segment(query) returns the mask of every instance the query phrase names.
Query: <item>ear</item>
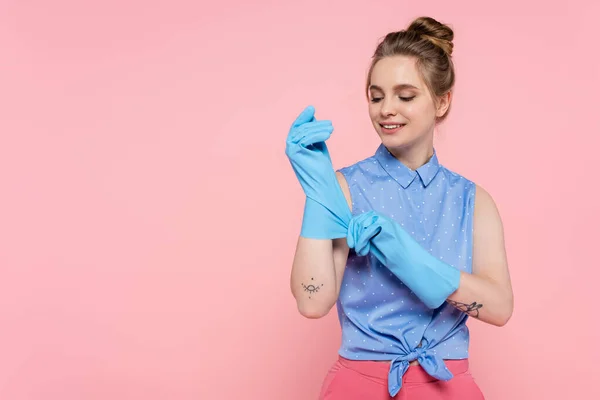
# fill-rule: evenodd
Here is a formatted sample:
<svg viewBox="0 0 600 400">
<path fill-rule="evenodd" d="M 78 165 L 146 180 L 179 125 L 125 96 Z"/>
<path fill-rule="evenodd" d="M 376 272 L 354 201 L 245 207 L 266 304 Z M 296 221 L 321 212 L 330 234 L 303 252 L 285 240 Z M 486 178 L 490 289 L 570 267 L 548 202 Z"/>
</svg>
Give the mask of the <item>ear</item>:
<svg viewBox="0 0 600 400">
<path fill-rule="evenodd" d="M 450 105 L 452 98 L 452 92 L 449 92 L 445 94 L 438 98 L 437 106 L 436 117 L 440 118 L 444 116 L 446 113 Z"/>
</svg>

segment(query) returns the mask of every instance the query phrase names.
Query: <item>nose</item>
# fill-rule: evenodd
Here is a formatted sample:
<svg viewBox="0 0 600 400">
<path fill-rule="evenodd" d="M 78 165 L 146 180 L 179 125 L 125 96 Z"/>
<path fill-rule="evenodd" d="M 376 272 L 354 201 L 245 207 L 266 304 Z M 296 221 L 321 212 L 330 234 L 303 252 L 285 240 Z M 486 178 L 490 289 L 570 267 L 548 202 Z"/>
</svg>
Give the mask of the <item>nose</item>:
<svg viewBox="0 0 600 400">
<path fill-rule="evenodd" d="M 393 102 L 393 99 L 389 98 L 384 99 L 382 104 L 381 111 L 382 116 L 386 117 L 391 115 L 395 115 L 396 113 Z"/>
</svg>

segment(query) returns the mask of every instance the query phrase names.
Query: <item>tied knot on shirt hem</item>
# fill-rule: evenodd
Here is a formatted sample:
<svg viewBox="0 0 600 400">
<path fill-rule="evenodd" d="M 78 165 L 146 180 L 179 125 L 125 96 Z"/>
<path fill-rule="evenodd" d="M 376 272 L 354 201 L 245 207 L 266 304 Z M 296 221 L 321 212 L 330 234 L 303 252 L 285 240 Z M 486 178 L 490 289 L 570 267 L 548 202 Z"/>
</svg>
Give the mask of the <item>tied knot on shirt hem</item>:
<svg viewBox="0 0 600 400">
<path fill-rule="evenodd" d="M 408 354 L 405 358 L 406 361 L 409 362 L 413 361 L 418 359 L 424 351 L 422 348 L 416 348 L 415 350 Z"/>
<path fill-rule="evenodd" d="M 427 349 L 419 347 L 407 354 L 396 357 L 391 363 L 388 378 L 388 390 L 391 397 L 394 397 L 400 390 L 402 386 L 402 380 L 404 375 L 408 369 L 410 361 L 418 360 L 422 368 L 431 376 L 440 380 L 450 380 L 453 376 L 451 372 L 447 369 L 443 360 L 436 355 L 428 354 Z"/>
</svg>

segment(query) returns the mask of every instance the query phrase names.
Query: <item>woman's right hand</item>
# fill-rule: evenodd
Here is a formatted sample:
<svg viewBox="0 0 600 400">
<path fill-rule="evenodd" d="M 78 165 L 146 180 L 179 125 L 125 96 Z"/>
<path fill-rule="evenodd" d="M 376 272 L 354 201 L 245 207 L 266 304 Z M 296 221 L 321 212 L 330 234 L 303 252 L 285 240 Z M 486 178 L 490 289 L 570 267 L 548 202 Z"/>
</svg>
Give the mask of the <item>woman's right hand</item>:
<svg viewBox="0 0 600 400">
<path fill-rule="evenodd" d="M 332 121 L 317 121 L 314 116 L 315 107 L 309 106 L 297 117 L 290 129 L 286 143 L 286 153 L 306 196 L 306 200 L 301 232 L 301 236 L 316 239 L 329 239 L 345 237 L 347 232 L 347 223 L 351 217 L 351 213 L 348 207 L 343 193 L 339 185 L 325 141 L 329 138 L 333 130 Z"/>
<path fill-rule="evenodd" d="M 305 193 L 310 198 L 318 200 L 318 193 L 335 181 L 335 177 L 332 162 L 325 141 L 331 136 L 333 129 L 332 122 L 327 120 L 319 121 L 314 117 L 315 111 L 314 106 L 307 106 L 293 123 L 289 131 L 286 142 L 286 154 Z"/>
</svg>

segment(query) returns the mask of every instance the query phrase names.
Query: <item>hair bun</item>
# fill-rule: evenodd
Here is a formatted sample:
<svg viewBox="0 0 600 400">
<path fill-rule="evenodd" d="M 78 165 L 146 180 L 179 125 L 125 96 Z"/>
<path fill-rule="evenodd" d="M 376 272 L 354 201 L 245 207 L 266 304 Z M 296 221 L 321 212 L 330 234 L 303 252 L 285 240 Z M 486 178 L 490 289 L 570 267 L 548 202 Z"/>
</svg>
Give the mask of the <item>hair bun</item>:
<svg viewBox="0 0 600 400">
<path fill-rule="evenodd" d="M 428 40 L 438 47 L 442 48 L 445 53 L 449 56 L 452 56 L 453 47 L 453 43 L 452 43 L 454 36 L 453 30 L 448 26 L 439 22 L 431 17 L 419 17 L 412 22 L 408 28 L 407 31 L 416 33 L 424 39 Z"/>
</svg>

